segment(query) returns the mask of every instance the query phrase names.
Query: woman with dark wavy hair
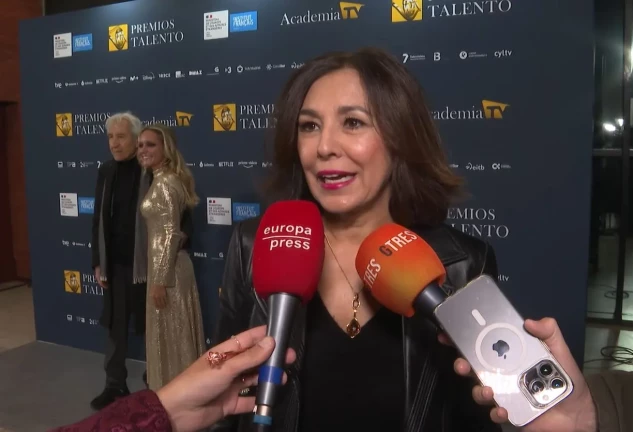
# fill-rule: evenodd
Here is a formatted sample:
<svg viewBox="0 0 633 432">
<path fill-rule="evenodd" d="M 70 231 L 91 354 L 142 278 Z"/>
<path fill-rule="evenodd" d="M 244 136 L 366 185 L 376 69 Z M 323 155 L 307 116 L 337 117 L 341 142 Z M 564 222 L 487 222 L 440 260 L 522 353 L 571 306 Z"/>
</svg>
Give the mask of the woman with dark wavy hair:
<svg viewBox="0 0 633 432">
<path fill-rule="evenodd" d="M 471 398 L 472 381 L 456 375 L 452 369 L 457 352 L 437 342 L 437 330 L 422 317 L 404 318 L 384 309 L 369 295 L 355 269 L 355 257 L 363 238 L 388 221 L 404 225 L 425 239 L 435 250 L 447 270 L 446 290 L 457 290 L 483 272 L 497 279 L 497 266 L 492 248 L 485 242 L 443 224 L 451 201 L 459 192 L 462 181 L 450 170 L 433 120 L 417 81 L 399 61 L 382 50 L 370 48 L 352 52 L 330 53 L 311 60 L 293 74 L 283 89 L 277 105 L 271 195 L 278 199 L 302 199 L 314 201 L 321 210 L 327 244 L 319 290 L 308 306 L 298 314 L 289 344 L 297 351 L 297 361 L 289 370 L 289 380 L 273 413 L 273 431 L 301 432 L 338 430 L 431 432 L 498 431 L 485 409 L 477 406 Z M 237 224 L 230 242 L 220 298 L 220 309 L 214 340 L 219 341 L 248 328 L 268 322 L 264 304 L 251 287 L 251 252 L 259 217 Z M 224 431 L 250 430 L 251 417 L 230 417 L 213 428 Z"/>
</svg>

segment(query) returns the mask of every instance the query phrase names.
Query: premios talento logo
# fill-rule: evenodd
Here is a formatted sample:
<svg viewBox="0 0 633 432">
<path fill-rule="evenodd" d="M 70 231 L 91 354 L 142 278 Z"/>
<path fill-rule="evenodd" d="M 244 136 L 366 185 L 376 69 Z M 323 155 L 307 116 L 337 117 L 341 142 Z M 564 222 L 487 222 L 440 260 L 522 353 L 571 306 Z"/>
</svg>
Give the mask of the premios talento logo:
<svg viewBox="0 0 633 432">
<path fill-rule="evenodd" d="M 65 292 L 76 294 L 81 294 L 82 290 L 81 289 L 81 275 L 79 271 L 71 270 L 64 270 L 64 280 L 65 280 L 64 284 Z"/>
<path fill-rule="evenodd" d="M 55 114 L 56 132 L 57 137 L 73 137 L 73 126 L 72 113 L 58 113 L 60 114 Z"/>
<path fill-rule="evenodd" d="M 108 27 L 108 32 L 109 37 L 108 44 L 108 51 L 120 51 L 127 50 L 129 46 L 128 35 L 128 24 L 119 24 Z"/>
<path fill-rule="evenodd" d="M 399 0 L 397 1 L 392 1 L 391 18 L 391 22 L 395 23 L 413 21 L 421 21 L 423 16 L 422 7 L 422 0 Z"/>
<path fill-rule="evenodd" d="M 426 6 L 423 0 L 389 0 L 391 4 L 391 23 L 397 23 L 419 21 L 423 19 L 453 17 L 468 17 L 482 15 L 502 14 L 510 12 L 512 8 L 512 0 L 472 1 L 467 1 L 455 2 L 448 0 L 426 0 Z"/>
<path fill-rule="evenodd" d="M 232 103 L 226 104 L 217 104 L 213 105 L 213 131 L 237 131 L 237 125 L 236 104 Z"/>
<path fill-rule="evenodd" d="M 213 104 L 213 130 L 217 132 L 234 131 L 239 130 L 268 129 L 274 128 L 276 123 L 274 116 L 274 104 L 270 103 L 251 103 L 247 104 L 223 103 L 223 104 Z"/>
<path fill-rule="evenodd" d="M 108 26 L 108 51 L 113 52 L 164 44 L 181 43 L 184 39 L 184 33 L 177 28 L 175 19 L 169 18 L 155 21 L 127 24 L 119 24 Z"/>
<path fill-rule="evenodd" d="M 64 270 L 64 291 L 71 294 L 84 294 L 102 296 L 104 296 L 103 289 L 99 284 L 93 273 L 82 273 L 76 270 Z"/>
</svg>

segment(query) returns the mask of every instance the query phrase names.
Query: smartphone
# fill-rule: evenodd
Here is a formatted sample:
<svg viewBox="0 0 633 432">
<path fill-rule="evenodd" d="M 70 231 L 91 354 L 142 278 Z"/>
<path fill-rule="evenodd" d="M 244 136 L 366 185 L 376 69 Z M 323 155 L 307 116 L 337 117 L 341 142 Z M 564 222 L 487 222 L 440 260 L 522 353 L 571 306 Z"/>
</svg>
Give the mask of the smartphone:
<svg viewBox="0 0 633 432">
<path fill-rule="evenodd" d="M 559 403 L 573 392 L 573 384 L 568 375 L 552 355 L 548 348 L 542 341 L 528 333 L 524 328 L 524 320 L 500 290 L 494 279 L 486 275 L 482 275 L 470 282 L 463 288 L 451 296 L 435 309 L 434 313 L 438 323 L 451 339 L 464 358 L 469 362 L 473 371 L 483 385 L 493 388 L 496 405 L 506 409 L 511 423 L 518 427 L 524 426 Z"/>
</svg>

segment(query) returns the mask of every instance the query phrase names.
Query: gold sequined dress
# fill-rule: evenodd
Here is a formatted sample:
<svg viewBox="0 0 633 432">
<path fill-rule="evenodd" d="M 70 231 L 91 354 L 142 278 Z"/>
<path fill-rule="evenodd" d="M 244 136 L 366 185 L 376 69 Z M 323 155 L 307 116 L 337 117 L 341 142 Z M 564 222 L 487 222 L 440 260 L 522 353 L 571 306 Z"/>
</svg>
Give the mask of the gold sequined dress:
<svg viewBox="0 0 633 432">
<path fill-rule="evenodd" d="M 193 265 L 188 252 L 181 249 L 186 237 L 180 230 L 182 216 L 185 210 L 185 190 L 179 178 L 166 167 L 154 171 L 154 179 L 141 205 L 140 211 L 147 225 L 148 259 L 146 330 L 147 383 L 151 390 L 157 390 L 166 384 L 189 366 L 205 352 L 205 347 L 201 309 Z M 167 295 L 167 307 L 158 311 L 150 295 L 152 285 L 162 285 L 166 287 Z"/>
</svg>

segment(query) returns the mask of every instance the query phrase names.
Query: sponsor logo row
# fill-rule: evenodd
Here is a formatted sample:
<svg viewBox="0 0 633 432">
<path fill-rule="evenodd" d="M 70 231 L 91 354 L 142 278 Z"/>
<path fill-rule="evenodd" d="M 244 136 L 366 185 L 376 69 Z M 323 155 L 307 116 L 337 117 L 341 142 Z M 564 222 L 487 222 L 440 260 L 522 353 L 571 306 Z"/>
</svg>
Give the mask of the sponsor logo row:
<svg viewBox="0 0 633 432">
<path fill-rule="evenodd" d="M 441 2 L 418 0 L 384 0 L 379 4 L 368 5 L 358 2 L 341 2 L 323 1 L 319 7 L 307 9 L 293 8 L 284 12 L 275 20 L 272 16 L 268 23 L 272 32 L 276 26 L 289 27 L 320 24 L 331 22 L 345 22 L 362 19 L 369 9 L 374 9 L 373 16 L 380 16 L 394 23 L 402 23 L 449 18 L 466 19 L 488 16 L 501 16 L 511 13 L 513 8 L 513 0 L 489 0 L 483 1 Z M 167 18 L 152 21 L 112 23 L 95 34 L 84 32 L 75 35 L 71 32 L 53 34 L 53 58 L 71 58 L 73 54 L 95 50 L 113 52 L 123 52 L 133 49 L 169 44 L 186 43 L 196 34 L 195 38 L 199 38 L 199 31 L 191 29 L 189 24 L 172 18 Z M 228 9 L 202 13 L 202 32 L 204 41 L 228 39 L 231 33 L 253 32 L 259 30 L 258 11 L 254 10 L 231 13 Z"/>
<path fill-rule="evenodd" d="M 238 130 L 254 130 L 275 128 L 276 123 L 274 103 L 244 103 L 240 104 L 232 102 L 212 105 L 211 114 L 209 120 L 212 124 L 212 131 L 217 132 L 234 132 Z M 69 112 L 55 113 L 55 136 L 60 138 L 81 135 L 101 135 L 106 133 L 105 122 L 111 116 L 110 112 L 75 113 Z M 510 104 L 498 101 L 483 99 L 479 104 L 461 108 L 445 107 L 431 111 L 433 118 L 438 121 L 459 120 L 503 120 Z M 172 114 L 143 120 L 143 124 L 156 123 L 161 123 L 171 127 L 187 127 L 192 125 L 194 114 L 182 111 L 176 111 Z"/>
<path fill-rule="evenodd" d="M 261 211 L 259 203 L 233 202 L 231 198 L 217 197 L 209 197 L 207 200 L 207 220 L 208 224 L 217 225 L 231 225 L 232 223 L 241 221 L 259 216 Z M 94 204 L 95 202 L 93 197 L 83 197 L 79 196 L 75 193 L 60 193 L 60 215 L 66 217 L 77 217 L 81 214 L 94 214 Z M 62 245 L 70 246 L 63 241 Z M 73 242 L 73 246 L 77 246 L 76 242 Z"/>
</svg>

